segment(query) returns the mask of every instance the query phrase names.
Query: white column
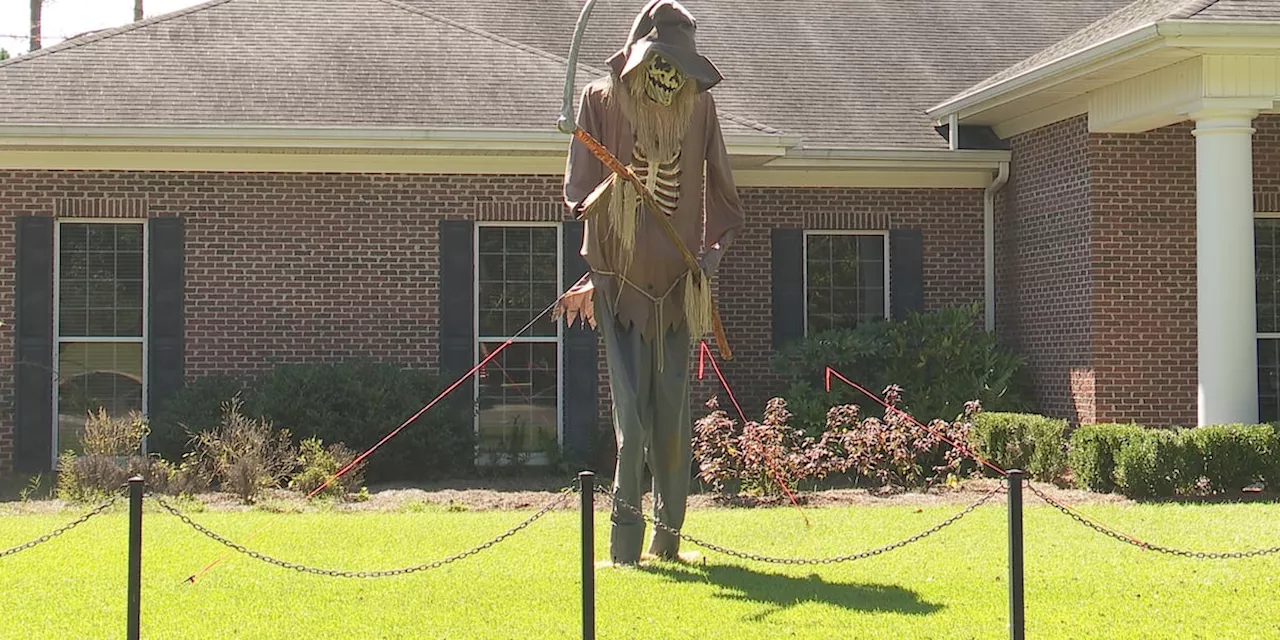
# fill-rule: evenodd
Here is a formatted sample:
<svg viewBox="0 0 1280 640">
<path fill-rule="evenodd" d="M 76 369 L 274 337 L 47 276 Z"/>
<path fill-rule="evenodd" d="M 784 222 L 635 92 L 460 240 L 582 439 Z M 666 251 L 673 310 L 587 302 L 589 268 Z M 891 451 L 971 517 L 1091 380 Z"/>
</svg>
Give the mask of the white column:
<svg viewBox="0 0 1280 640">
<path fill-rule="evenodd" d="M 1198 424 L 1253 423 L 1257 421 L 1257 376 L 1253 198 L 1252 121 L 1257 111 L 1241 109 L 1214 109 L 1194 113 L 1197 158 L 1198 411 Z"/>
</svg>

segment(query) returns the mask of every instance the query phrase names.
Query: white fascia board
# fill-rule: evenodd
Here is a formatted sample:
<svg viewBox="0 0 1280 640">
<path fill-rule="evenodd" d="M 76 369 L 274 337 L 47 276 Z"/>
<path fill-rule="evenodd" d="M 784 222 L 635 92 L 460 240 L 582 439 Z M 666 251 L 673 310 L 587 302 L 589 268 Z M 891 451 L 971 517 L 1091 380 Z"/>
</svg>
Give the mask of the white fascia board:
<svg viewBox="0 0 1280 640">
<path fill-rule="evenodd" d="M 151 149 L 293 150 L 362 151 L 433 153 L 451 155 L 563 155 L 571 138 L 551 128 L 545 131 L 488 129 L 357 128 L 332 126 L 292 127 L 270 126 L 134 126 L 10 124 L 0 126 L 0 147 L 101 149 L 110 148 Z M 733 133 L 723 136 L 731 156 L 780 156 L 800 141 L 796 136 Z"/>
<path fill-rule="evenodd" d="M 768 161 L 762 167 L 797 170 L 848 169 L 878 169 L 882 168 L 962 171 L 998 169 L 1001 162 L 1009 161 L 1011 152 L 1002 150 L 899 149 L 888 148 L 874 149 L 839 149 L 803 148 L 792 151 L 784 157 Z"/>
<path fill-rule="evenodd" d="M 1230 51 L 1237 54 L 1254 51 L 1273 54 L 1280 49 L 1280 21 L 1216 21 L 1194 20 L 1167 20 L 1156 25 L 1160 34 L 1169 46 L 1205 53 Z"/>
<path fill-rule="evenodd" d="M 1029 69 L 1022 73 L 972 93 L 959 95 L 925 111 L 938 124 L 944 123 L 952 113 L 958 114 L 962 120 L 969 114 L 987 109 L 1056 84 L 1084 75 L 1114 62 L 1119 58 L 1132 57 L 1152 49 L 1165 46 L 1157 25 L 1153 24 L 1138 28 L 1111 39 Z"/>
</svg>

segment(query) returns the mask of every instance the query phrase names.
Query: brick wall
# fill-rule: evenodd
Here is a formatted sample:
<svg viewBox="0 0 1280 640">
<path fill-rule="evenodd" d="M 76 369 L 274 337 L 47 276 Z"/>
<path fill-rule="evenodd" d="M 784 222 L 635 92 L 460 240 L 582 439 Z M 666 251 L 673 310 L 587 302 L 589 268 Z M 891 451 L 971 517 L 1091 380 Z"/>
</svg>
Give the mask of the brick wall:
<svg viewBox="0 0 1280 640">
<path fill-rule="evenodd" d="M 1091 350 L 1093 318 L 1090 242 L 1091 232 L 1088 133 L 1084 117 L 1068 120 L 1018 136 L 1012 142 L 1011 175 L 997 206 L 997 330 L 1000 336 L 1028 358 L 1040 412 L 1079 421 L 1092 421 L 1096 415 L 1091 387 L 1094 374 Z"/>
<path fill-rule="evenodd" d="M 1092 339 L 1096 385 L 1096 415 L 1099 420 L 1140 423 L 1151 426 L 1194 425 L 1197 418 L 1196 186 L 1195 145 L 1190 123 L 1143 133 L 1126 135 L 1100 134 L 1090 136 L 1092 226 L 1091 249 L 1093 277 L 1094 327 Z"/>
<path fill-rule="evenodd" d="M 143 212 L 150 216 L 183 215 L 186 219 L 186 363 L 188 377 L 217 373 L 252 374 L 278 363 L 333 361 L 354 357 L 371 357 L 418 366 L 435 367 L 437 332 L 437 221 L 443 218 L 544 221 L 559 216 L 559 178 L 506 176 L 405 176 L 399 175 L 52 172 L 0 172 L 0 203 L 8 230 L 17 215 L 113 216 Z M 719 281 L 722 316 L 737 358 L 720 364 L 747 412 L 757 414 L 778 386 L 771 375 L 770 228 L 811 225 L 839 229 L 907 227 L 924 230 L 927 307 L 982 299 L 982 190 L 742 189 L 750 226 L 724 260 Z M 9 466 L 12 455 L 12 351 L 2 351 L 0 363 L 0 473 Z M 11 232 L 0 237 L 6 260 L 0 261 L 0 304 L 12 318 L 14 246 Z M 694 389 L 695 418 L 710 393 L 721 393 L 709 367 L 706 379 Z M 601 357 L 602 428 L 608 429 L 607 389 Z"/>
<path fill-rule="evenodd" d="M 1196 262 L 1195 241 L 1196 178 L 1193 124 L 1184 123 L 1138 134 L 1089 134 L 1083 115 L 1019 136 L 1014 140 L 1013 178 L 997 205 L 998 330 L 1031 358 L 1042 411 L 1078 422 L 1133 421 L 1149 425 L 1194 425 L 1197 417 Z M 1259 211 L 1280 208 L 1280 116 L 1268 115 L 1255 120 L 1254 157 L 1255 200 Z"/>
<path fill-rule="evenodd" d="M 782 390 L 779 381 L 772 373 L 769 361 L 772 355 L 771 252 L 771 230 L 776 227 L 846 230 L 916 228 L 923 231 L 925 299 L 926 309 L 983 300 L 983 257 L 982 238 L 983 198 L 982 189 L 811 189 L 753 188 L 741 190 L 749 226 L 724 259 L 719 284 L 721 312 L 736 360 L 720 364 L 749 417 L 759 418 L 768 399 Z"/>
</svg>

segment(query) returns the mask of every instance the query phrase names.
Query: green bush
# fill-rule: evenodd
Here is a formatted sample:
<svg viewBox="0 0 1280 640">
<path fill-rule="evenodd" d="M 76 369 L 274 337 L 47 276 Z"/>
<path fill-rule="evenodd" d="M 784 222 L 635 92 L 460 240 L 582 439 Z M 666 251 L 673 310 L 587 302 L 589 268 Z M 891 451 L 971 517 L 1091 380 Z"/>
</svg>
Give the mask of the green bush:
<svg viewBox="0 0 1280 640">
<path fill-rule="evenodd" d="M 1025 411 L 1030 410 L 1028 377 L 1022 374 L 1024 359 L 979 326 L 980 306 L 975 303 L 922 314 L 912 313 L 905 321 L 868 321 L 852 329 L 825 331 L 797 341 L 780 352 L 772 364 L 788 383 L 784 395 L 798 426 L 816 437 L 826 425 L 826 413 L 831 407 L 847 404 L 870 406 L 866 395 L 835 380 L 830 392 L 825 391 L 825 371 L 830 366 L 877 395 L 892 384 L 903 388 L 902 408 L 924 424 L 935 418 L 951 422 L 963 413 L 965 401 L 978 400 L 986 411 Z"/>
<path fill-rule="evenodd" d="M 193 435 L 216 427 L 222 419 L 222 404 L 239 395 L 246 415 L 263 418 L 292 434 L 295 446 L 312 437 L 328 443 L 345 445 L 360 452 L 369 448 L 419 410 L 445 387 L 440 379 L 427 371 L 403 369 L 397 365 L 360 360 L 339 363 L 280 365 L 255 378 L 212 376 L 196 379 L 167 400 L 156 413 L 147 447 L 173 462 L 181 461 Z M 424 479 L 469 470 L 473 461 L 474 433 L 471 406 L 447 399 L 423 414 L 369 457 L 367 475 L 370 482 Z"/>
<path fill-rule="evenodd" d="M 153 411 L 150 423 L 151 430 L 146 440 L 147 450 L 173 463 L 182 461 L 184 453 L 190 450 L 191 441 L 198 433 L 215 428 L 220 422 L 222 415 L 222 405 L 237 395 L 245 393 L 247 381 L 230 375 L 209 375 L 192 380 Z"/>
<path fill-rule="evenodd" d="M 1216 425 L 1177 430 L 1145 429 L 1136 425 L 1099 424 L 1083 426 L 1073 434 L 1068 462 L 1080 487 L 1096 491 L 1108 492 L 1118 490 L 1131 497 L 1164 497 L 1176 495 L 1236 492 L 1257 481 L 1266 481 L 1271 488 L 1279 486 L 1273 483 L 1277 476 L 1278 434 L 1271 425 Z"/>
<path fill-rule="evenodd" d="M 355 460 L 357 453 L 340 444 L 333 444 L 326 448 L 318 438 L 309 438 L 302 441 L 299 446 L 298 464 L 300 469 L 290 482 L 288 487 L 309 495 L 324 486 L 318 496 L 341 498 L 348 494 L 356 492 L 363 481 L 364 463 L 357 464 L 326 487 L 324 483 Z"/>
<path fill-rule="evenodd" d="M 1127 440 L 1140 435 L 1144 432 L 1144 428 L 1135 424 L 1096 424 L 1082 426 L 1074 432 L 1071 438 L 1067 464 L 1073 472 L 1078 486 L 1096 492 L 1112 492 L 1116 490 L 1115 476 L 1116 454 Z"/>
<path fill-rule="evenodd" d="M 1269 476 L 1275 436 L 1274 429 L 1268 425 L 1213 425 L 1186 430 L 1184 434 L 1195 447 L 1203 461 L 1203 474 L 1210 492 L 1234 492 Z"/>
<path fill-rule="evenodd" d="M 1139 433 L 1131 434 L 1116 452 L 1115 465 L 1115 485 L 1124 495 L 1135 498 L 1168 497 L 1193 489 L 1200 476 L 1195 449 L 1187 446 L 1181 432 L 1161 429 L 1152 429 Z"/>
<path fill-rule="evenodd" d="M 1067 460 L 1064 436 L 1067 426 L 1067 421 L 1031 414 L 992 412 L 982 412 L 973 417 L 973 428 L 970 432 L 970 443 L 976 453 L 1005 469 L 1023 469 L 1035 480 L 1050 482 L 1059 478 L 1066 472 Z"/>
<path fill-rule="evenodd" d="M 404 369 L 396 365 L 357 360 L 336 364 L 303 364 L 278 366 L 254 381 L 245 406 L 254 415 L 259 415 L 292 432 L 298 441 L 313 437 L 328 443 L 339 443 L 364 452 L 418 411 L 444 388 L 438 377 L 425 371 Z M 471 470 L 474 456 L 473 414 L 456 402 L 442 402 L 420 416 L 367 459 L 367 475 L 370 482 L 423 479 Z"/>
</svg>

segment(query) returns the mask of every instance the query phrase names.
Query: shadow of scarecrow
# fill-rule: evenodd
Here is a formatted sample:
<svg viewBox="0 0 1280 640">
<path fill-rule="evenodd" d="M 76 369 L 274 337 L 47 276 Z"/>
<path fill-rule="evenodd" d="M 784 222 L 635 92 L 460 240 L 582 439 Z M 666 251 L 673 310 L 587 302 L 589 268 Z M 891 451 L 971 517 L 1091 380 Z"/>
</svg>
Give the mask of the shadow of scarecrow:
<svg viewBox="0 0 1280 640">
<path fill-rule="evenodd" d="M 828 604 L 849 610 L 917 615 L 928 615 L 940 611 L 944 606 L 922 600 L 915 592 L 891 585 L 828 582 L 816 573 L 801 577 L 769 572 L 761 572 L 734 565 L 695 565 L 666 562 L 656 562 L 646 566 L 643 570 L 675 582 L 702 583 L 718 586 L 721 590 L 716 597 L 739 601 L 769 605 L 767 609 L 746 618 L 756 622 L 785 609 L 808 603 Z"/>
</svg>

